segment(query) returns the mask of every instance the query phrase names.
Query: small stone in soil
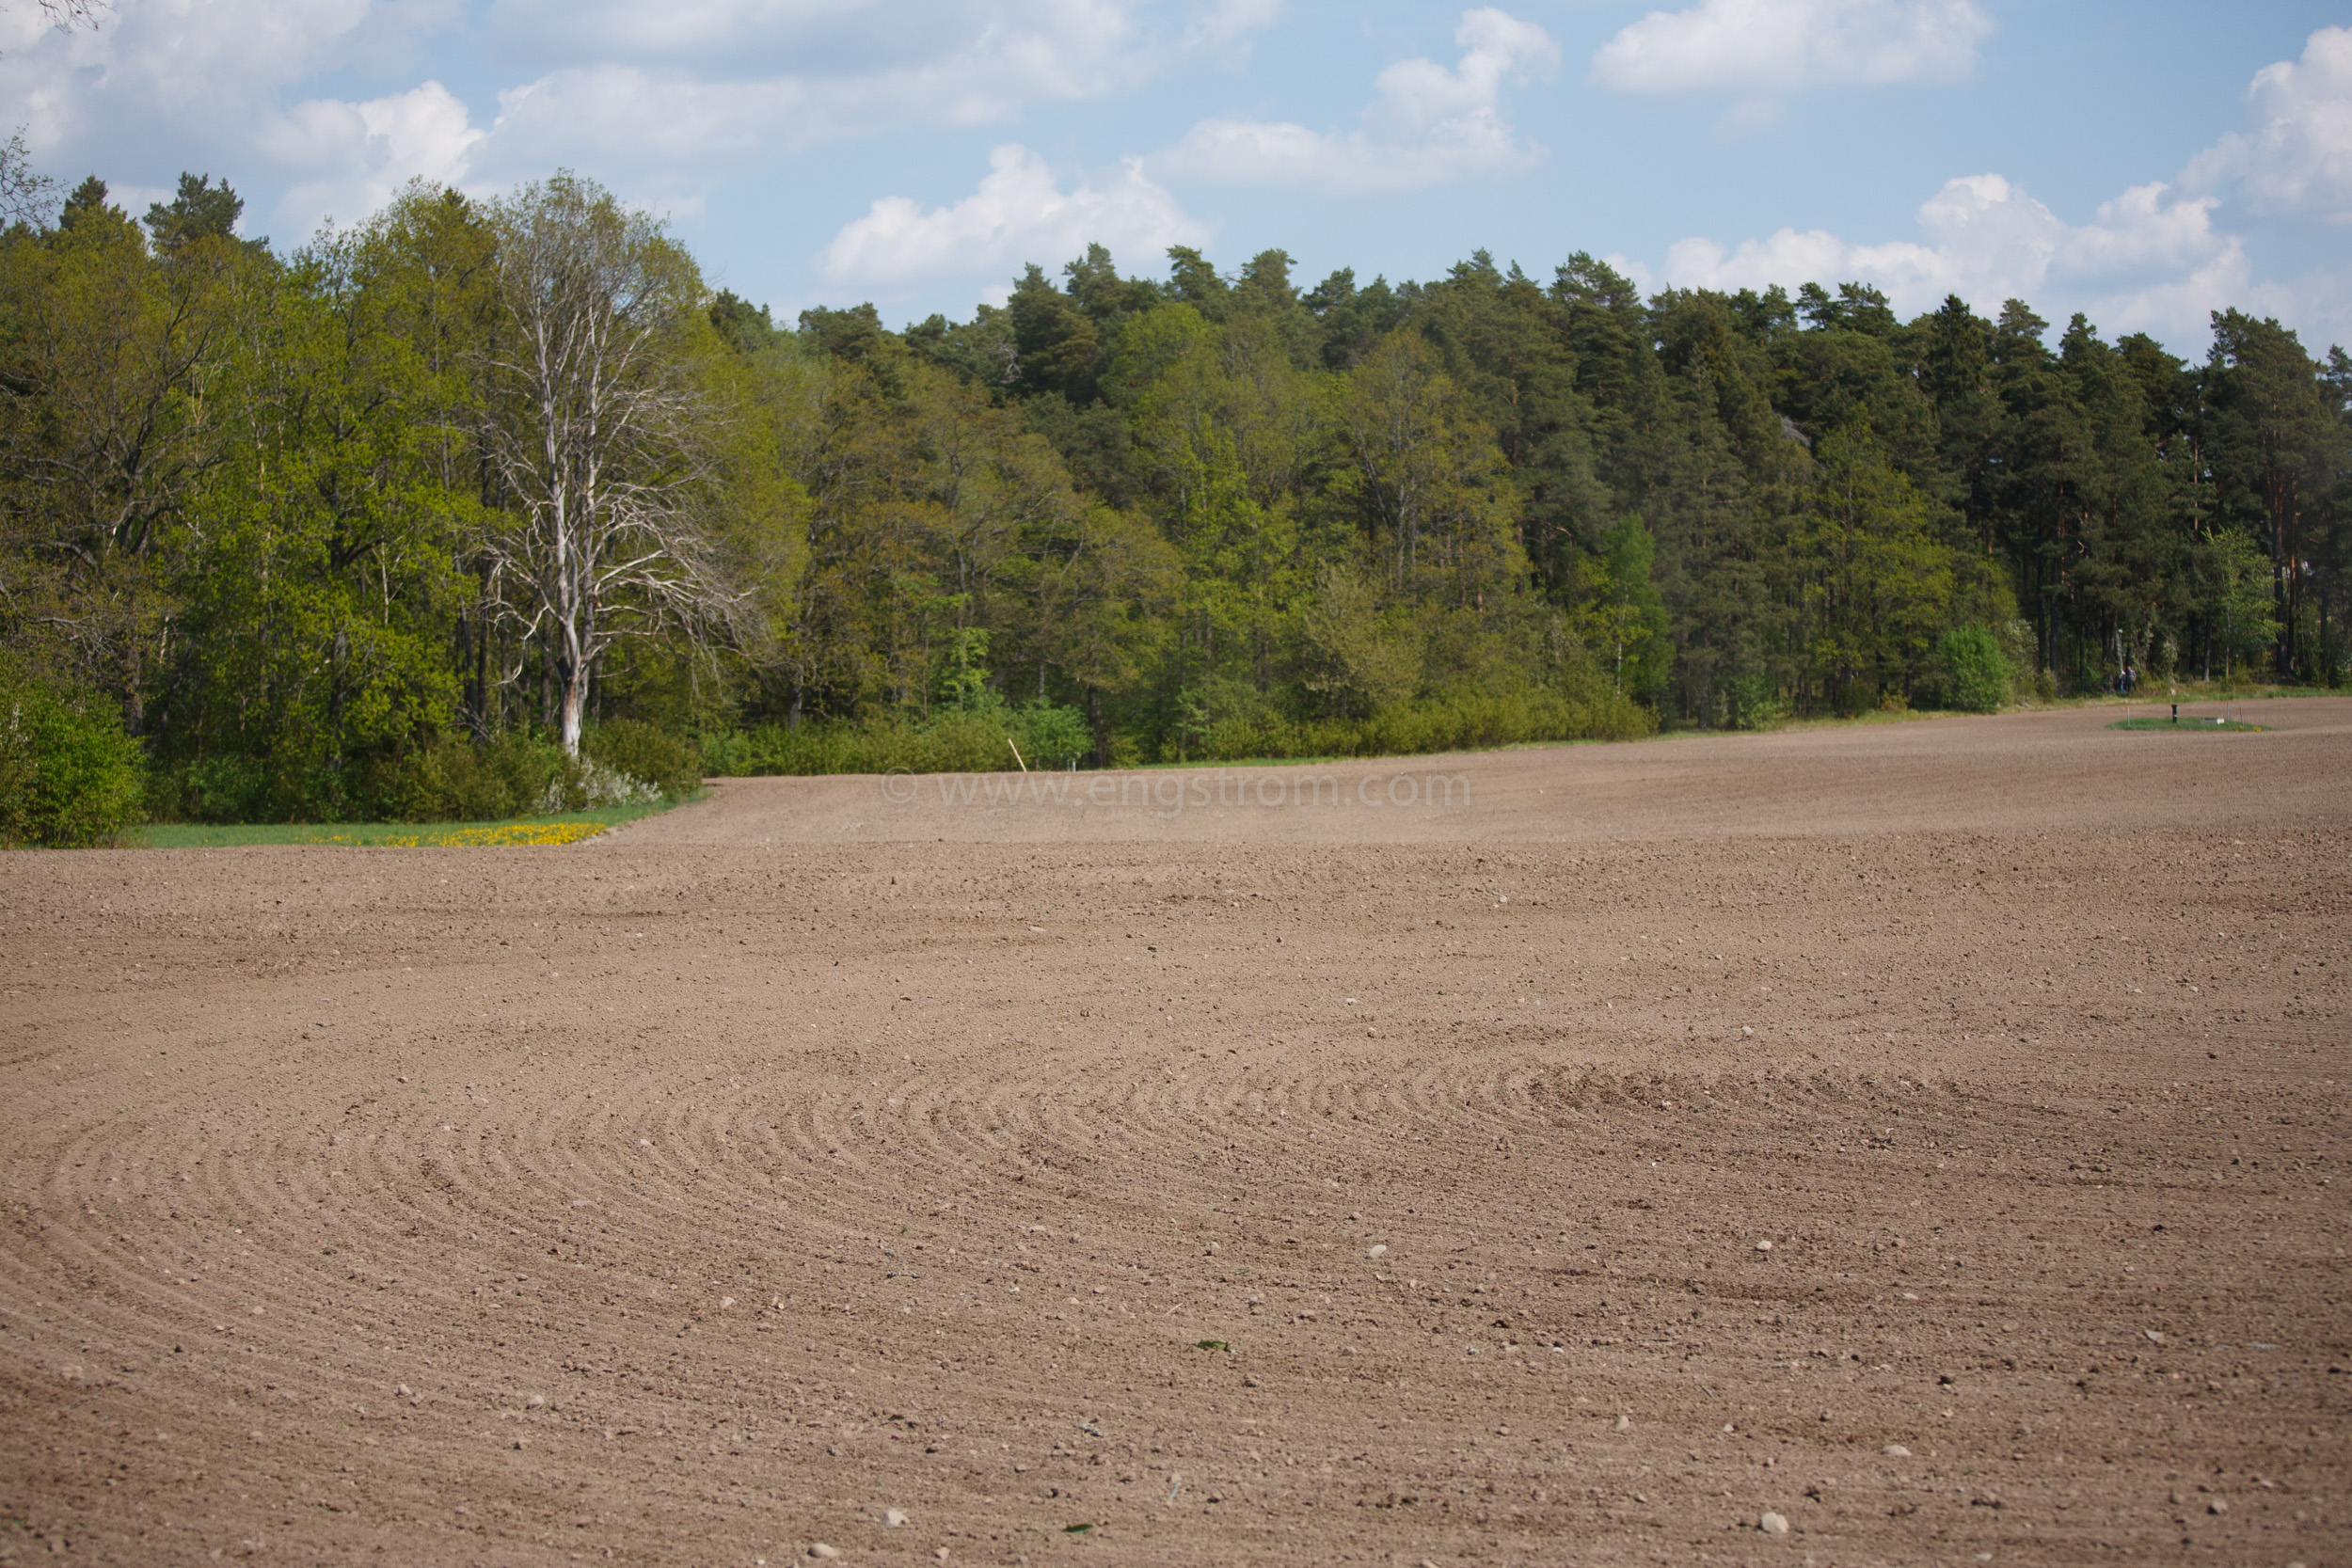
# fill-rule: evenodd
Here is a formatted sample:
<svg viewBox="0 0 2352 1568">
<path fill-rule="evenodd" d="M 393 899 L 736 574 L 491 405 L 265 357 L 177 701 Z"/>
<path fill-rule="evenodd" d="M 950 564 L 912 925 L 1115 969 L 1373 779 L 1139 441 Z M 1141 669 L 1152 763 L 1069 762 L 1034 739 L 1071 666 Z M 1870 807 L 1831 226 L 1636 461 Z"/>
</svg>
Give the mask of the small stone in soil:
<svg viewBox="0 0 2352 1568">
<path fill-rule="evenodd" d="M 1788 1521 L 1781 1514 L 1772 1512 L 1766 1512 L 1760 1516 L 1759 1528 L 1765 1533 L 1774 1535 L 1786 1535 L 1790 1530 Z"/>
</svg>

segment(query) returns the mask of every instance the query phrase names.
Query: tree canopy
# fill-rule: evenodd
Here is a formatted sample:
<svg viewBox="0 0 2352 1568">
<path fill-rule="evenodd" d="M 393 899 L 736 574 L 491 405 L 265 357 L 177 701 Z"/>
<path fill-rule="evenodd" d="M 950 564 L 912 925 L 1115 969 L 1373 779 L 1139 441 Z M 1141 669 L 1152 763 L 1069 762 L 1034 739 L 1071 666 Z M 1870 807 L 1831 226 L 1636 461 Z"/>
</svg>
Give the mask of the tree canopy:
<svg viewBox="0 0 2352 1568">
<path fill-rule="evenodd" d="M 244 204 L 226 182 L 193 174 L 135 223 L 93 175 L 59 200 L 14 146 L 0 173 L 0 647 L 118 708 L 180 809 L 323 815 L 388 808 L 426 754 L 534 731 L 574 750 L 595 726 L 629 719 L 703 739 L 715 766 L 747 736 L 1025 713 L 1096 763 L 1756 724 L 1780 715 L 1994 701 L 1995 675 L 2047 695 L 2143 678 L 2340 682 L 2352 496 L 2352 359 L 2313 353 L 2277 322 L 2222 311 L 2201 362 L 2009 302 L 1990 320 L 1955 297 L 1908 322 L 1868 286 L 1652 294 L 1581 252 L 1539 277 L 1480 251 L 1427 283 L 1336 272 L 1309 287 L 1279 248 L 1225 272 L 1185 246 L 1132 274 L 1103 248 L 1018 276 L 1005 305 L 890 329 L 871 306 L 805 310 L 795 324 L 704 282 L 691 254 L 659 224 L 568 173 L 491 202 L 417 184 L 371 219 L 283 254 L 236 234 Z"/>
</svg>

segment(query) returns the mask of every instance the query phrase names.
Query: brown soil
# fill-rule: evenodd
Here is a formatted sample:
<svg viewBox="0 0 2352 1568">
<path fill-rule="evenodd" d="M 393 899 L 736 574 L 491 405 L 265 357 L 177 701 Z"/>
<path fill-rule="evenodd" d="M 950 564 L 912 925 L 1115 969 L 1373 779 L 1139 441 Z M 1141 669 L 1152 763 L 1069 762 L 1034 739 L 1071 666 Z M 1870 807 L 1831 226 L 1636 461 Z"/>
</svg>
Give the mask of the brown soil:
<svg viewBox="0 0 2352 1568">
<path fill-rule="evenodd" d="M 846 1560 L 1118 1561 L 2341 1562 L 2352 1559 L 2352 1318 L 2345 1306 L 2352 701 L 2263 704 L 2266 735 L 2121 735 L 2103 710 L 1227 774 L 1224 803 L 962 806 L 873 779 L 729 783 L 710 800 L 567 849 L 20 853 L 0 862 L 0 1554 L 140 1561 L 383 1553 L 382 1561 L 785 1561 L 826 1542 Z M 1238 785 L 1324 776 L 1365 805 L 1235 803 Z M 1445 805 L 1386 803 L 1397 775 L 1466 780 Z"/>
</svg>

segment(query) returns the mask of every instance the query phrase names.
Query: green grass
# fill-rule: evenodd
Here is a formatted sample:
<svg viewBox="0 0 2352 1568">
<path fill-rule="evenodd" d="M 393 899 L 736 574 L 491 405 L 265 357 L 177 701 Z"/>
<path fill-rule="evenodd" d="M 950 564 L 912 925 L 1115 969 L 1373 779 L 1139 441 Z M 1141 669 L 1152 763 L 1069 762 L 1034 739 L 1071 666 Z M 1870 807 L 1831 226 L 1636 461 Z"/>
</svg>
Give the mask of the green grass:
<svg viewBox="0 0 2352 1568">
<path fill-rule="evenodd" d="M 2185 716 L 2176 721 L 2167 716 L 2125 719 L 2109 723 L 2106 727 L 2112 730 L 2192 732 L 2201 733 L 2229 732 L 2237 733 L 2264 731 L 2268 727 L 2238 720 L 2219 720 Z"/>
<path fill-rule="evenodd" d="M 607 829 L 665 810 L 667 805 L 638 805 L 487 822 L 297 824 L 151 824 L 125 836 L 129 847 L 170 849 L 273 845 L 329 845 L 358 847 L 561 843 L 596 835 Z"/>
</svg>

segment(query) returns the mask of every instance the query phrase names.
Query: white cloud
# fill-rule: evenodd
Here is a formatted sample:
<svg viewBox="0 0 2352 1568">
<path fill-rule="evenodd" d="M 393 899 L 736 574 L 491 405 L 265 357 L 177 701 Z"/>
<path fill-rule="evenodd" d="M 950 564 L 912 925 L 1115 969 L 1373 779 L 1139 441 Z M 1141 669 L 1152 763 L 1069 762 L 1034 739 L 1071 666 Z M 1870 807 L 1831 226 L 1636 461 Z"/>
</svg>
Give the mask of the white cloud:
<svg viewBox="0 0 2352 1568">
<path fill-rule="evenodd" d="M 1282 0 L 1214 0 L 1205 12 L 1200 14 L 1186 30 L 1185 40 L 1189 48 L 1229 55 L 1246 47 L 1251 36 L 1272 24 L 1279 16 Z"/>
<path fill-rule="evenodd" d="M 2146 330 L 2184 349 L 2202 342 L 2211 311 L 2234 307 L 2274 315 L 2302 332 L 2313 349 L 2352 337 L 2352 268 L 2320 268 L 2290 282 L 2257 281 L 2245 240 L 2217 220 L 2230 212 L 2341 225 L 2352 221 L 2352 27 L 2330 27 L 2311 34 L 2299 60 L 2276 62 L 2258 71 L 2246 92 L 2249 130 L 2225 136 L 2191 161 L 2176 182 L 2136 185 L 2100 206 L 2088 223 L 2071 224 L 1997 173 L 1951 180 L 1916 213 L 1922 239 L 1856 245 L 1828 231 L 1787 229 L 1728 247 L 1708 237 L 1688 238 L 1671 246 L 1661 276 L 1673 285 L 1726 289 L 1856 280 L 1882 287 L 1903 315 L 1929 309 L 1946 293 L 1957 293 L 1983 311 L 2017 296 L 2054 315 L 2080 309 L 2109 333 Z M 1731 9 L 1738 0 L 1709 0 L 1704 11 Z"/>
<path fill-rule="evenodd" d="M 116 0 L 98 28 L 62 34 L 40 25 L 38 7 L 0 3 L 0 100 L 14 106 L 40 167 L 103 170 L 119 186 L 166 184 L 182 166 L 284 193 L 266 223 L 249 214 L 246 227 L 298 239 L 326 213 L 356 220 L 412 174 L 453 181 L 477 192 L 577 166 L 632 197 L 691 211 L 711 183 L 832 140 L 927 127 L 1000 124 L 1037 103 L 1100 99 L 1190 63 L 1232 56 L 1276 16 L 1279 0 L 493 0 L 485 30 L 509 73 L 493 116 L 478 119 L 437 81 L 362 99 L 304 95 L 300 86 L 341 70 L 371 75 L 407 66 L 417 40 L 463 21 L 460 0 Z"/>
<path fill-rule="evenodd" d="M 2323 28 L 2311 34 L 2299 62 L 2279 61 L 2259 71 L 2245 93 L 2250 130 L 2227 135 L 2190 162 L 2181 179 L 2185 186 L 2202 191 L 2232 190 L 2238 203 L 2259 215 L 2315 218 L 2332 224 L 2352 223 L 2352 27 Z"/>
<path fill-rule="evenodd" d="M 496 183 L 532 178 L 561 163 L 595 168 L 603 179 L 644 195 L 660 190 L 688 208 L 711 182 L 833 141 L 926 127 L 971 127 L 1007 122 L 1033 104 L 1102 99 L 1198 58 L 1231 55 L 1275 17 L 1278 0 L 1201 0 L 1181 7 L 1138 0 L 688 0 L 651 9 L 635 0 L 497 0 L 491 30 L 512 58 L 548 70 L 500 93 L 500 110 L 473 161 L 477 177 Z"/>
<path fill-rule="evenodd" d="M 2306 348 L 2318 357 L 2331 345 L 2352 344 L 2352 266 L 2332 269 L 2319 268 L 2287 283 L 2258 283 L 2249 290 L 2240 307 L 2259 315 L 2272 316 L 2297 328 Z"/>
<path fill-rule="evenodd" d="M 1787 230 L 1728 248 L 1706 237 L 1686 239 L 1670 247 L 1661 276 L 1676 286 L 1717 289 L 1864 281 L 1884 290 L 1899 315 L 1916 314 L 1954 293 L 1987 313 L 2012 296 L 2041 308 L 2082 309 L 2106 331 L 2146 330 L 2176 340 L 2201 332 L 2208 311 L 2243 298 L 2250 277 L 2243 242 L 2214 226 L 2212 198 L 2184 198 L 2161 182 L 2133 188 L 2100 207 L 2090 223 L 2071 226 L 2021 188 L 1995 173 L 1952 179 L 1915 214 L 1925 240 L 1853 245 L 1828 231 Z"/>
<path fill-rule="evenodd" d="M 1977 44 L 1994 29 L 1991 19 L 1976 0 L 1706 0 L 1688 10 L 1652 13 L 1621 30 L 1597 52 L 1591 62 L 1591 80 L 1611 91 L 1638 96 L 1712 94 L 1768 96 L 1824 86 L 1867 86 L 1964 79 L 1977 66 Z"/>
<path fill-rule="evenodd" d="M 472 126 L 467 108 L 437 82 L 428 82 L 406 92 L 357 103 L 328 99 L 305 101 L 262 127 L 256 139 L 295 180 L 276 209 L 298 235 L 310 233 L 330 217 L 352 223 L 375 212 L 413 178 L 449 184 L 464 184 L 473 151 L 485 133 Z"/>
<path fill-rule="evenodd" d="M 36 161 L 70 182 L 85 168 L 102 171 L 134 211 L 150 189 L 168 187 L 180 168 L 222 176 L 246 191 L 282 180 L 295 188 L 275 210 L 248 210 L 242 229 L 299 241 L 327 211 L 350 219 L 363 216 L 412 173 L 442 174 L 462 166 L 470 134 L 464 106 L 436 83 L 361 103 L 315 98 L 288 106 L 281 100 L 288 86 L 342 69 L 365 70 L 406 55 L 414 40 L 451 19 L 450 0 L 119 0 L 93 28 L 26 27 L 39 14 L 31 5 L 0 10 L 0 98 L 16 105 Z"/>
<path fill-rule="evenodd" d="M 993 150 L 990 171 L 973 194 L 953 205 L 928 209 L 906 198 L 875 200 L 866 214 L 844 227 L 821 254 L 822 272 L 831 282 L 875 286 L 998 272 L 1031 261 L 1049 265 L 1080 254 L 1089 243 L 1102 243 L 1117 256 L 1156 255 L 1170 245 L 1204 243 L 1207 232 L 1132 160 L 1102 186 L 1083 184 L 1065 194 L 1051 170 L 1027 148 L 1009 143 Z"/>
<path fill-rule="evenodd" d="M 1556 67 L 1558 47 L 1542 28 L 1490 7 L 1466 11 L 1454 37 L 1465 52 L 1453 70 L 1420 57 L 1391 66 L 1376 78 L 1377 96 L 1364 113 L 1362 130 L 1320 133 L 1294 123 L 1216 119 L 1197 123 L 1173 149 L 1152 159 L 1153 169 L 1173 176 L 1222 182 L 1312 185 L 1345 193 L 1407 190 L 1460 177 L 1524 168 L 1542 157 L 1541 150 L 1518 140 L 1502 115 L 1501 97 L 1505 85 Z"/>
</svg>

